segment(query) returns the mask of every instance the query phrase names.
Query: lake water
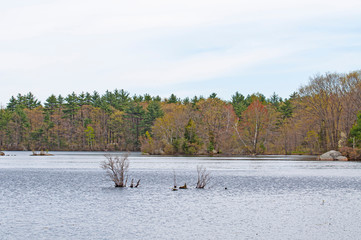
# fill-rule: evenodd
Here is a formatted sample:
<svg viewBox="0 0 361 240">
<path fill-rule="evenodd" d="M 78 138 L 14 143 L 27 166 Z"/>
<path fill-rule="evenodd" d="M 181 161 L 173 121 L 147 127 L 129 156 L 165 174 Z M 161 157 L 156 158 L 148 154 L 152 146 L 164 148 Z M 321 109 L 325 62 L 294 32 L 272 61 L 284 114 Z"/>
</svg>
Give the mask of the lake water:
<svg viewBox="0 0 361 240">
<path fill-rule="evenodd" d="M 141 180 L 140 188 L 114 188 L 112 183 L 106 178 L 105 171 L 100 168 L 100 162 L 105 160 L 104 153 L 72 152 L 53 152 L 55 156 L 38 157 L 30 156 L 31 152 L 5 152 L 8 156 L 0 157 L 0 239 L 224 239 L 361 239 L 361 162 L 323 162 L 313 161 L 315 157 L 289 156 L 234 157 L 176 157 L 142 156 L 138 153 L 132 153 L 130 157 L 130 176 Z M 204 189 L 195 189 L 198 165 L 204 165 L 211 174 L 211 183 Z M 186 190 L 170 191 L 173 184 L 173 170 L 176 174 L 178 185 L 182 185 L 186 182 L 190 188 Z"/>
</svg>

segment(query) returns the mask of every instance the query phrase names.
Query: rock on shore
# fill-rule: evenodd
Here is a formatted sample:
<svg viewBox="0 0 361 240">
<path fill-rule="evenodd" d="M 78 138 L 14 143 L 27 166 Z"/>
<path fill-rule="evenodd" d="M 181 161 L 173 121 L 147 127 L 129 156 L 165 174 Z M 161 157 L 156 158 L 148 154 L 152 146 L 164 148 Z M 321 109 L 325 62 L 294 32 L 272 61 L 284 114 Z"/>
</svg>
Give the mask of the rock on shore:
<svg viewBox="0 0 361 240">
<path fill-rule="evenodd" d="M 42 151 L 41 151 L 38 153 L 34 151 L 33 151 L 32 155 L 29 156 L 53 156 L 53 154 L 50 154 L 46 152 Z"/>
<path fill-rule="evenodd" d="M 6 154 L 0 151 L 0 156 L 4 156 Z"/>
<path fill-rule="evenodd" d="M 329 151 L 325 153 L 320 156 L 319 156 L 318 160 L 325 161 L 348 161 L 347 157 L 343 156 L 342 155 L 339 151 L 338 151 L 333 150 Z"/>
</svg>

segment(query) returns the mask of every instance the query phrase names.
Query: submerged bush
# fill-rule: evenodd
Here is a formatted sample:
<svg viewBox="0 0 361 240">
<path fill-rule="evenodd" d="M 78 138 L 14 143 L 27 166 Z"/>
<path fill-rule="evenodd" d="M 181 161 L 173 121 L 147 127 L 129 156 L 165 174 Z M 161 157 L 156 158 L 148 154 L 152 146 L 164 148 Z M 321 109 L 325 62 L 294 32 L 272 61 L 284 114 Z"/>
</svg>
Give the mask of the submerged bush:
<svg viewBox="0 0 361 240">
<path fill-rule="evenodd" d="M 101 167 L 105 170 L 106 170 L 107 174 L 112 181 L 114 182 L 116 188 L 117 187 L 126 187 L 128 177 L 127 174 L 129 166 L 129 162 L 128 158 L 129 154 L 125 154 L 121 156 L 115 155 L 106 155 L 105 154 L 106 160 L 101 163 Z"/>
<path fill-rule="evenodd" d="M 210 179 L 210 175 L 209 173 L 204 166 L 200 165 L 201 166 L 197 166 L 197 167 L 198 178 L 196 188 L 198 188 L 202 189 L 209 183 Z"/>
</svg>

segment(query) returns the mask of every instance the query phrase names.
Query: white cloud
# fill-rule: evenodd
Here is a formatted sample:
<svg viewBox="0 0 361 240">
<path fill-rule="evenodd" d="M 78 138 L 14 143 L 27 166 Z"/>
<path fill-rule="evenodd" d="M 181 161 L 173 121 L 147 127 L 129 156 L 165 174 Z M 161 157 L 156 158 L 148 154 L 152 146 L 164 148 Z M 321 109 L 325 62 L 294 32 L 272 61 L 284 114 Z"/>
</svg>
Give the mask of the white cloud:
<svg viewBox="0 0 361 240">
<path fill-rule="evenodd" d="M 157 86 L 204 81 L 209 79 L 233 77 L 244 74 L 265 72 L 265 65 L 274 67 L 274 72 L 288 73 L 283 68 L 282 64 L 288 64 L 290 69 L 312 76 L 314 69 L 335 68 L 340 71 L 354 67 L 353 62 L 361 62 L 359 51 L 352 54 L 346 47 L 358 48 L 361 38 L 359 31 L 361 20 L 360 14 L 361 0 L 345 0 L 341 2 L 321 0 L 276 0 L 272 1 L 260 0 L 251 1 L 233 0 L 186 0 L 180 1 L 158 0 L 136 0 L 130 1 L 108 0 L 55 0 L 40 4 L 11 7 L 11 3 L 0 3 L 0 76 L 9 79 L 18 79 L 17 84 L 24 79 L 36 79 L 39 84 L 51 81 L 62 81 L 51 85 L 64 92 L 89 87 L 97 89 L 127 88 L 139 85 L 146 86 Z M 10 89 L 1 91 L 17 91 L 9 82 Z M 331 55 L 337 57 L 329 59 Z M 43 90 L 53 91 L 49 88 Z"/>
<path fill-rule="evenodd" d="M 234 71 L 241 71 L 253 66 L 258 63 L 277 58 L 286 54 L 287 50 L 275 49 L 260 49 L 242 53 L 236 53 L 231 50 L 220 54 L 203 53 L 175 62 L 165 62 L 155 65 L 151 64 L 147 67 L 140 70 L 132 69 L 132 71 L 118 73 L 119 79 L 126 79 L 129 83 L 130 86 L 140 85 L 145 86 L 160 86 L 170 84 L 177 84 L 195 81 L 200 81 L 234 74 Z"/>
<path fill-rule="evenodd" d="M 67 56 L 58 55 L 56 56 L 36 55 L 18 52 L 4 53 L 0 53 L 0 71 L 9 71 L 26 72 L 30 70 L 37 70 L 35 69 L 41 70 L 55 64 L 57 65 L 70 64 L 79 57 L 75 55 Z"/>
<path fill-rule="evenodd" d="M 0 39 L 5 40 L 23 39 L 55 33 L 62 34 L 98 34 L 141 31 L 146 29 L 165 28 L 193 28 L 208 25 L 245 24 L 255 22 L 264 22 L 269 25 L 274 21 L 304 21 L 311 18 L 327 16 L 351 15 L 357 13 L 361 5 L 361 1 L 347 0 L 339 3 L 322 0 L 286 1 L 281 0 L 275 1 L 244 1 L 228 0 L 222 1 L 218 0 L 210 1 L 201 0 L 193 1 L 188 0 L 178 1 L 152 0 L 116 1 L 104 1 L 86 0 L 70 1 L 59 0 L 49 3 L 18 8 L 1 12 L 0 19 L 0 28 L 2 32 Z"/>
</svg>

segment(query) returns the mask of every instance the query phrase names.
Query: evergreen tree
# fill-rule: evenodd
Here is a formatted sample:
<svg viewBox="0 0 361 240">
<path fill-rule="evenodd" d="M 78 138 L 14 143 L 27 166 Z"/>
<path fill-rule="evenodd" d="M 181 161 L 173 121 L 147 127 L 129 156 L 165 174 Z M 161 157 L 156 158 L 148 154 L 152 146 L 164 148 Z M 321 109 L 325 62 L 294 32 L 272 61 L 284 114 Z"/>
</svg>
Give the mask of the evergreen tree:
<svg viewBox="0 0 361 240">
<path fill-rule="evenodd" d="M 88 145 L 92 151 L 93 148 L 93 146 L 95 139 L 95 133 L 93 127 L 89 126 L 88 125 L 85 131 L 84 130 L 88 144 Z"/>
<path fill-rule="evenodd" d="M 140 148 L 140 143 L 139 138 L 142 132 L 144 127 L 143 122 L 144 124 L 143 120 L 145 116 L 145 112 L 142 106 L 135 102 L 130 102 L 130 103 L 125 111 L 125 114 L 124 119 L 129 128 L 128 131 L 129 129 L 130 136 L 126 136 L 128 140 L 128 144 L 129 143 L 132 145 L 134 150 L 139 150 Z"/>
<path fill-rule="evenodd" d="M 64 98 L 60 95 L 59 94 L 57 99 L 59 106 L 62 106 L 64 103 Z"/>
<path fill-rule="evenodd" d="M 78 100 L 79 106 L 87 105 L 86 104 L 85 93 L 83 92 L 81 92 L 78 96 Z"/>
<path fill-rule="evenodd" d="M 209 97 L 209 98 L 213 99 L 217 97 L 217 94 L 216 93 L 212 93 Z"/>
<path fill-rule="evenodd" d="M 24 95 L 18 94 L 16 99 L 12 96 L 9 101 L 7 108 L 13 111 L 15 111 L 16 108 L 19 107 L 23 109 L 27 108 L 28 109 L 33 109 L 40 106 L 41 105 L 40 103 L 30 91 L 27 95 Z"/>
<path fill-rule="evenodd" d="M 79 100 L 76 94 L 73 91 L 73 93 L 68 95 L 65 99 L 66 102 L 64 107 L 65 107 L 63 111 L 65 115 L 65 117 L 69 118 L 73 121 L 77 112 L 80 108 L 79 104 Z"/>
<path fill-rule="evenodd" d="M 9 124 L 12 118 L 13 111 L 12 111 L 8 109 L 2 109 L 1 107 L 0 112 L 0 151 L 6 143 L 6 139 L 10 131 L 10 124 Z"/>
<path fill-rule="evenodd" d="M 161 117 L 165 114 L 164 113 L 159 102 L 153 101 L 151 101 L 148 106 L 145 114 L 144 121 L 144 134 L 147 130 L 151 135 L 152 132 L 151 127 L 153 126 L 154 122 L 157 118 Z"/>
<path fill-rule="evenodd" d="M 279 110 L 281 114 L 282 119 L 291 118 L 293 114 L 293 108 L 294 108 L 291 101 L 287 99 L 285 101 L 280 104 Z"/>
<path fill-rule="evenodd" d="M 360 148 L 361 146 L 361 112 L 359 113 L 358 113 L 356 122 L 352 128 L 350 132 L 350 136 L 349 141 L 353 146 L 353 147 L 357 147 Z"/>
<path fill-rule="evenodd" d="M 191 101 L 190 101 L 189 97 L 187 97 L 183 99 L 182 103 L 185 105 L 190 104 Z"/>
<path fill-rule="evenodd" d="M 94 107 L 100 107 L 102 103 L 102 101 L 100 96 L 98 92 L 96 91 L 94 91 L 92 96 L 91 97 L 91 102 Z"/>
<path fill-rule="evenodd" d="M 101 97 L 102 101 L 113 107 L 118 110 L 123 111 L 125 110 L 130 101 L 129 93 L 123 90 L 124 89 L 120 90 L 116 89 L 113 93 L 107 90 L 105 94 Z M 104 106 L 104 103 L 100 105 Z"/>
<path fill-rule="evenodd" d="M 199 100 L 197 96 L 194 96 L 191 100 L 192 106 L 195 107 L 197 103 L 198 103 L 200 99 Z"/>
<path fill-rule="evenodd" d="M 144 96 L 144 100 L 145 102 L 149 102 L 152 101 L 152 97 L 148 94 L 145 94 Z"/>
<path fill-rule="evenodd" d="M 10 99 L 8 104 L 7 105 L 7 109 L 9 109 L 11 111 L 15 111 L 16 107 L 18 105 L 18 101 L 17 100 L 13 95 Z"/>
<path fill-rule="evenodd" d="M 59 103 L 57 97 L 55 95 L 51 95 L 51 96 L 47 98 L 44 104 L 44 111 L 46 112 L 50 112 L 48 113 L 53 114 L 55 110 L 55 109 L 59 107 Z"/>
<path fill-rule="evenodd" d="M 30 127 L 30 123 L 28 118 L 24 110 L 21 106 L 17 106 L 11 120 L 13 123 L 13 127 L 15 144 L 18 145 L 25 143 L 26 143 L 27 136 L 26 136 Z"/>
<path fill-rule="evenodd" d="M 247 108 L 249 105 L 244 96 L 238 92 L 236 92 L 232 97 L 232 105 L 236 114 L 240 119 L 242 115 L 242 114 Z"/>
<path fill-rule="evenodd" d="M 40 106 L 41 105 L 40 103 L 30 91 L 24 98 L 25 100 L 24 104 L 27 109 L 33 109 Z"/>
<path fill-rule="evenodd" d="M 142 97 L 144 96 L 138 95 L 134 95 L 133 97 L 133 101 L 138 103 L 142 102 L 144 98 Z"/>
<path fill-rule="evenodd" d="M 12 114 L 10 110 L 8 109 L 0 109 L 0 131 L 1 131 L 7 128 L 8 124 L 11 119 Z"/>
<path fill-rule="evenodd" d="M 272 95 L 267 101 L 269 103 L 277 110 L 278 110 L 282 102 L 282 98 L 280 97 L 274 92 Z"/>
<path fill-rule="evenodd" d="M 177 95 L 171 94 L 170 98 L 168 99 L 167 103 L 178 103 L 179 101 L 179 99 L 175 96 Z"/>
<path fill-rule="evenodd" d="M 162 101 L 161 97 L 157 95 L 156 97 L 152 97 L 153 101 L 161 102 Z"/>
<path fill-rule="evenodd" d="M 123 89 L 119 90 L 116 89 L 115 92 L 116 99 L 119 101 L 119 104 L 121 108 L 117 110 L 119 110 L 124 111 L 130 101 L 129 93 Z"/>
</svg>

